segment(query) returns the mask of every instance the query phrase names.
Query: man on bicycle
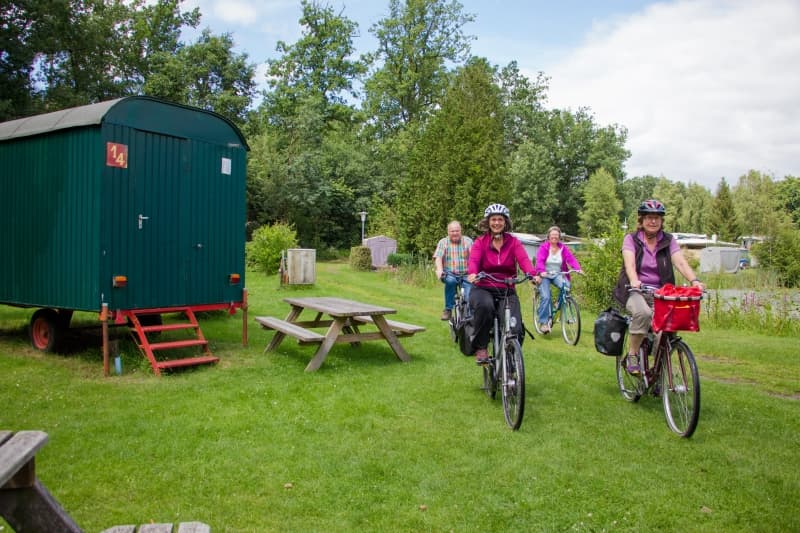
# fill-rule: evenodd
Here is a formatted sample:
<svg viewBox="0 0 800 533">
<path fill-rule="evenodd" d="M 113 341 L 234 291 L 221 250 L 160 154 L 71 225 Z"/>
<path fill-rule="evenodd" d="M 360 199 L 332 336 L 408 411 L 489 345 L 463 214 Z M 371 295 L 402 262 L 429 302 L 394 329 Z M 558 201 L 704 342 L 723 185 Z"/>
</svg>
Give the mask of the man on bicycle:
<svg viewBox="0 0 800 533">
<path fill-rule="evenodd" d="M 649 199 L 641 203 L 638 209 L 637 229 L 624 237 L 622 248 L 623 263 L 617 284 L 614 289 L 613 296 L 631 315 L 629 345 L 627 357 L 627 369 L 629 373 L 636 374 L 641 372 L 637 355 L 640 347 L 650 328 L 653 312 L 650 302 L 639 292 L 630 292 L 629 288 L 639 289 L 643 285 L 659 287 L 667 283 L 675 284 L 673 265 L 692 285 L 705 289 L 704 284 L 699 280 L 685 258 L 677 242 L 670 234 L 663 231 L 663 222 L 665 214 L 665 205 L 656 199 Z"/>
<path fill-rule="evenodd" d="M 510 212 L 506 206 L 496 203 L 488 206 L 478 227 L 484 233 L 474 241 L 469 257 L 468 280 L 475 285 L 470 295 L 470 304 L 473 310 L 473 322 L 475 329 L 475 335 L 473 341 L 477 363 L 482 364 L 488 361 L 488 346 L 497 302 L 508 292 L 512 315 L 516 320 L 515 329 L 521 341 L 523 331 L 519 300 L 513 287 L 508 287 L 486 279 L 478 280 L 478 273 L 485 272 L 499 278 L 516 277 L 518 268 L 530 276 L 534 275 L 534 268 L 521 241 L 510 234 L 511 228 Z"/>
<path fill-rule="evenodd" d="M 546 242 L 540 245 L 536 257 L 536 275 L 533 281 L 538 284 L 540 296 L 538 313 L 539 331 L 545 334 L 550 331 L 552 313 L 551 284 L 555 285 L 560 290 L 571 282 L 569 274 L 561 274 L 569 269 L 581 270 L 580 264 L 571 251 L 561 240 L 562 235 L 559 226 L 553 226 L 548 229 Z"/>
<path fill-rule="evenodd" d="M 456 286 L 461 283 L 464 301 L 468 301 L 471 284 L 463 277 L 459 280 L 456 276 L 465 276 L 467 271 L 467 265 L 470 248 L 473 243 L 471 237 L 463 236 L 460 222 L 454 220 L 449 223 L 447 228 L 448 236 L 441 239 L 438 243 L 433 256 L 435 265 L 436 276 L 444 283 L 444 292 L 445 306 L 441 318 L 444 321 L 450 320 L 453 307 L 455 303 Z"/>
</svg>

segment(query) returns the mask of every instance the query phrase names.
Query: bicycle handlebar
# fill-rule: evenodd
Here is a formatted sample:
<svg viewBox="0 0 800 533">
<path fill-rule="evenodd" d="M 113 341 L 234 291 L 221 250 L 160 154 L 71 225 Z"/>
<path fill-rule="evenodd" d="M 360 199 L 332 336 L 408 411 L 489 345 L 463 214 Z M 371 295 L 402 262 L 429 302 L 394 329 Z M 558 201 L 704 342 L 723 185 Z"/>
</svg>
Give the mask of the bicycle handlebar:
<svg viewBox="0 0 800 533">
<path fill-rule="evenodd" d="M 532 279 L 533 277 L 527 274 L 522 275 L 517 277 L 506 278 L 504 279 L 495 277 L 493 275 L 482 271 L 477 274 L 477 279 L 487 279 L 493 281 L 497 283 L 502 283 L 508 286 L 512 286 Z"/>
<path fill-rule="evenodd" d="M 440 279 L 450 275 L 456 278 L 458 282 L 459 281 L 464 280 L 469 276 L 466 274 L 458 274 L 448 269 L 443 269 L 443 273 L 441 278 Z"/>
<path fill-rule="evenodd" d="M 566 271 L 556 272 L 545 272 L 537 275 L 540 277 L 544 277 L 552 279 L 555 276 L 560 274 L 565 275 L 576 273 L 581 275 L 585 275 L 583 271 L 579 269 L 573 269 L 571 268 Z"/>
</svg>

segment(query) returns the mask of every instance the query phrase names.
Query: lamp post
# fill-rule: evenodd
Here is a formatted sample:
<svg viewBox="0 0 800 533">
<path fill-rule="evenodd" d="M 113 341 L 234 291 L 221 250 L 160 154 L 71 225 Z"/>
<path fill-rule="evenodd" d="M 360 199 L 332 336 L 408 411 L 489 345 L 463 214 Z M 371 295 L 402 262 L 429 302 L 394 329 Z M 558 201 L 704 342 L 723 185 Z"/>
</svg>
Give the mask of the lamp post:
<svg viewBox="0 0 800 533">
<path fill-rule="evenodd" d="M 360 215 L 361 223 L 361 242 L 362 246 L 364 244 L 365 234 L 365 222 L 367 214 L 367 212 L 366 211 L 362 211 L 358 214 Z"/>
</svg>

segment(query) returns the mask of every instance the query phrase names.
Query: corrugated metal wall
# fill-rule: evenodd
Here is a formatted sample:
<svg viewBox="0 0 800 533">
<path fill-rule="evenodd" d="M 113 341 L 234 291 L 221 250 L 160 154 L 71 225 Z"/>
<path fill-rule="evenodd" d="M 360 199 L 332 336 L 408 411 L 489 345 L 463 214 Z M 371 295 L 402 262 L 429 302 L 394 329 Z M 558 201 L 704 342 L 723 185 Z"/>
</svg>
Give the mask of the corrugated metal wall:
<svg viewBox="0 0 800 533">
<path fill-rule="evenodd" d="M 102 160 L 99 132 L 96 128 L 82 128 L 0 143 L 0 210 L 3 229 L 0 233 L 0 247 L 3 257 L 0 261 L 0 301 L 76 309 L 97 309 L 99 298 L 99 169 L 98 161 Z"/>
<path fill-rule="evenodd" d="M 111 310 L 240 302 L 245 281 L 244 271 L 246 147 L 239 131 L 219 116 L 138 96 L 123 100 L 109 108 L 102 124 L 59 130 L 0 142 L 0 253 L 0 302 L 5 303 L 95 311 L 106 301 Z M 128 152 L 127 168 L 106 165 L 106 143 L 124 145 Z M 129 281 L 124 289 L 112 287 L 113 275 L 125 275 Z M 232 272 L 241 275 L 241 283 L 232 286 L 227 278 Z"/>
</svg>

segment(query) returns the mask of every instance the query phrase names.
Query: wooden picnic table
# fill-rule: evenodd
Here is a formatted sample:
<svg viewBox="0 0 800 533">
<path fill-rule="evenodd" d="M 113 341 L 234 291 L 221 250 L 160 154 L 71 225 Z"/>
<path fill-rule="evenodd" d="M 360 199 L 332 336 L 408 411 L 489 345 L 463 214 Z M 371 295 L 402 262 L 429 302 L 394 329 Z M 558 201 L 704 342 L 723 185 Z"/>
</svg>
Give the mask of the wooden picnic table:
<svg viewBox="0 0 800 533">
<path fill-rule="evenodd" d="M 35 471 L 35 456 L 39 449 L 47 443 L 48 437 L 46 433 L 41 431 L 20 431 L 15 433 L 7 430 L 0 430 L 0 516 L 16 531 L 53 531 L 77 533 L 82 531 L 37 478 Z"/>
<path fill-rule="evenodd" d="M 399 342 L 398 337 L 410 336 L 425 330 L 425 327 L 387 320 L 386 315 L 397 313 L 396 309 L 335 297 L 306 297 L 304 298 L 283 298 L 292 308 L 285 319 L 261 316 L 254 319 L 264 328 L 276 331 L 275 335 L 264 351 L 274 351 L 287 335 L 298 339 L 300 344 L 319 344 L 317 351 L 305 370 L 314 371 L 320 367 L 335 343 L 348 343 L 357 347 L 361 341 L 382 340 L 387 342 L 400 361 L 409 362 L 410 358 Z M 308 320 L 298 320 L 304 309 L 316 312 L 315 318 Z M 361 327 L 374 325 L 378 331 L 361 331 Z M 313 330 L 320 328 L 328 328 L 324 335 Z"/>
</svg>

